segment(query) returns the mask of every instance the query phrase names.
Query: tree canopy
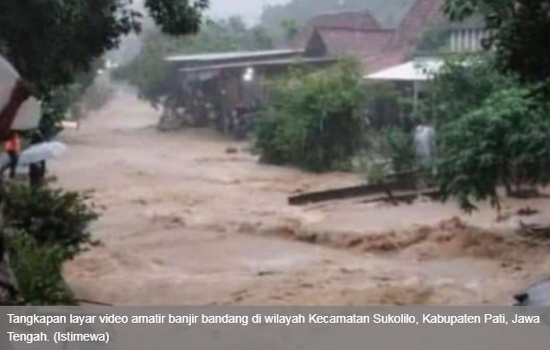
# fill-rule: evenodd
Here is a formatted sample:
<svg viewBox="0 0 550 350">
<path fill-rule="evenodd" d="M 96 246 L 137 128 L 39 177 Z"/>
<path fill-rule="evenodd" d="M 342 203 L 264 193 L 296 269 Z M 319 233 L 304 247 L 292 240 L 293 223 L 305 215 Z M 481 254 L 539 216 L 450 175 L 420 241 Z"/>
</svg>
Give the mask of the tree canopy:
<svg viewBox="0 0 550 350">
<path fill-rule="evenodd" d="M 427 84 L 429 98 L 425 99 L 420 107 L 420 113 L 440 126 L 456 120 L 480 106 L 486 98 L 499 89 L 518 87 L 518 78 L 510 74 L 503 74 L 495 69 L 495 59 L 492 55 L 482 54 L 476 55 L 449 57 L 438 74 L 431 80 Z"/>
<path fill-rule="evenodd" d="M 505 185 L 508 190 L 520 189 L 522 185 L 545 185 L 549 182 L 550 166 L 550 121 L 547 116 L 548 109 L 531 97 L 531 92 L 525 88 L 516 87 L 496 91 L 483 101 L 479 108 L 445 125 L 442 134 L 442 144 L 445 150 L 440 166 L 440 175 L 444 197 L 453 196 L 457 198 L 462 208 L 468 211 L 476 208 L 471 200 L 481 200 L 490 199 L 496 207 L 500 208 L 497 190 L 500 185 Z"/>
<path fill-rule="evenodd" d="M 272 101 L 269 107 L 263 111 L 257 122 L 256 142 L 255 146 L 263 161 L 273 164 L 288 164 L 312 171 L 323 172 L 347 167 L 361 145 L 364 123 L 363 107 L 366 98 L 365 83 L 361 78 L 360 64 L 353 61 L 343 61 L 336 65 L 314 72 L 297 70 L 271 81 L 269 85 L 272 96 Z"/>
<path fill-rule="evenodd" d="M 29 83 L 38 97 L 48 104 L 60 90 L 65 90 L 86 72 L 90 72 L 96 62 L 105 52 L 117 48 L 123 36 L 140 30 L 143 14 L 135 10 L 131 0 L 2 0 L 0 4 L 0 52 L 7 57 Z M 175 35 L 197 32 L 202 21 L 203 10 L 208 7 L 208 0 L 145 0 L 144 6 L 163 32 Z"/>
<path fill-rule="evenodd" d="M 498 67 L 503 70 L 518 73 L 523 80 L 529 82 L 547 81 L 550 76 L 550 48 L 547 44 L 550 33 L 550 0 L 446 0 L 444 10 L 451 20 L 459 21 L 469 16 L 476 15 L 481 15 L 485 18 L 488 29 L 493 33 L 489 43 L 496 49 Z"/>
<path fill-rule="evenodd" d="M 440 154 L 439 172 L 438 176 L 444 198 L 455 197 L 466 211 L 475 209 L 474 201 L 488 199 L 499 208 L 499 187 L 504 185 L 509 195 L 526 185 L 532 186 L 547 185 L 550 154 L 550 125 L 548 121 L 548 106 L 550 67 L 550 50 L 546 44 L 547 38 L 550 33 L 550 0 L 445 0 L 444 12 L 453 21 L 461 21 L 470 16 L 482 16 L 490 33 L 489 38 L 482 44 L 491 51 L 485 55 L 448 62 L 444 69 L 429 85 L 425 114 L 430 115 L 438 122 Z"/>
<path fill-rule="evenodd" d="M 438 177 L 444 199 L 455 197 L 464 210 L 471 211 L 476 208 L 475 201 L 489 200 L 496 208 L 500 207 L 499 187 L 503 186 L 509 195 L 522 190 L 527 186 L 547 185 L 549 179 L 547 175 L 550 168 L 550 121 L 547 116 L 549 109 L 539 93 L 538 84 L 527 84 L 521 81 L 517 74 L 505 73 L 495 69 L 495 58 L 491 53 L 450 59 L 446 63 L 443 68 L 428 85 L 428 97 L 423 103 L 421 110 L 423 115 L 430 117 L 437 127 L 438 131 L 439 160 Z"/>
<path fill-rule="evenodd" d="M 165 83 L 167 68 L 164 58 L 169 55 L 178 54 L 178 55 L 232 51 L 269 49 L 273 48 L 273 41 L 270 35 L 263 27 L 259 26 L 248 28 L 240 17 L 234 17 L 223 20 L 211 21 L 204 24 L 200 32 L 194 35 L 179 37 L 170 36 L 154 29 L 143 34 L 143 43 L 139 54 L 132 60 L 115 71 L 114 78 L 126 81 L 137 88 L 139 96 L 156 106 L 166 94 Z"/>
</svg>

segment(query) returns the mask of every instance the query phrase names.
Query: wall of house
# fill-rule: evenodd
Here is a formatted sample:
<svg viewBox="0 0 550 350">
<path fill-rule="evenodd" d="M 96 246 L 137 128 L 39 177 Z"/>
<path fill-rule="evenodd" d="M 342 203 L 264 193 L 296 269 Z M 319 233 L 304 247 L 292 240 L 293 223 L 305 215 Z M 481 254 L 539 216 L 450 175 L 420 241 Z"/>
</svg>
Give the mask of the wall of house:
<svg viewBox="0 0 550 350">
<path fill-rule="evenodd" d="M 456 53 L 467 52 L 474 52 L 483 50 L 482 44 L 482 40 L 489 36 L 489 32 L 484 29 L 459 29 L 457 30 L 453 30 L 451 34 L 451 51 Z"/>
</svg>

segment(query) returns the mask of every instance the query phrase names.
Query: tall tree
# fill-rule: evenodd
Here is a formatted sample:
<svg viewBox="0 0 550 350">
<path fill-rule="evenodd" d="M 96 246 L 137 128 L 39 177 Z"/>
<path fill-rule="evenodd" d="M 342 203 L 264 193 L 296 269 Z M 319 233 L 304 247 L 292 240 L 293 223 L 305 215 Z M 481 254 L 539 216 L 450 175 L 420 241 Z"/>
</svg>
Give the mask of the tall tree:
<svg viewBox="0 0 550 350">
<path fill-rule="evenodd" d="M 178 54 L 178 55 L 207 53 L 228 51 L 255 50 L 269 49 L 273 48 L 273 40 L 265 28 L 260 26 L 248 28 L 240 17 L 232 17 L 224 20 L 210 21 L 203 26 L 198 34 L 181 37 L 168 36 L 156 30 L 145 31 L 143 35 L 143 44 L 139 53 L 133 60 L 122 66 L 114 72 L 114 78 L 126 81 L 137 88 L 139 97 L 150 102 L 153 106 L 157 106 L 161 100 L 169 92 L 165 84 L 168 67 L 164 58 L 169 55 Z"/>
<path fill-rule="evenodd" d="M 95 63 L 106 51 L 116 48 L 124 35 L 140 30 L 142 14 L 132 9 L 132 0 L 1 0 L 0 5 L 0 53 L 6 56 L 28 82 L 37 97 L 43 101 L 45 114 L 43 119 L 47 123 L 62 116 L 68 106 L 59 96 L 67 96 L 75 82 L 85 85 L 89 83 L 92 77 L 89 73 L 93 68 Z M 209 0 L 145 0 L 145 7 L 163 32 L 173 35 L 177 35 L 197 32 L 202 21 L 202 12 L 208 5 Z M 0 305 L 10 304 L 14 302 L 12 275 L 2 243 L 3 238 L 0 233 Z"/>
<path fill-rule="evenodd" d="M 457 197 L 464 208 L 470 210 L 475 208 L 472 200 L 490 199 L 497 207 L 499 203 L 498 186 L 504 185 L 509 193 L 525 185 L 535 186 L 548 184 L 550 145 L 548 115 L 550 108 L 547 101 L 550 94 L 550 48 L 546 45 L 550 30 L 550 0 L 446 0 L 444 10 L 451 20 L 460 21 L 470 16 L 479 15 L 484 18 L 491 35 L 483 44 L 494 53 L 495 60 L 480 66 L 473 65 L 445 72 L 436 81 L 435 87 L 441 88 L 454 102 L 450 104 L 443 94 L 434 94 L 438 110 L 446 109 L 450 111 L 447 119 L 443 124 L 441 142 L 444 149 L 440 165 L 440 179 L 444 195 Z"/>
<path fill-rule="evenodd" d="M 89 82 L 89 77 L 83 79 L 82 75 L 94 69 L 94 64 L 104 53 L 117 47 L 122 37 L 132 32 L 139 32 L 143 15 L 132 7 L 133 0 L 1 0 L 0 5 L 0 49 L 29 83 L 37 96 L 45 103 L 45 120 L 59 117 L 68 106 L 64 104 L 55 103 L 56 96 L 66 94 L 66 90 L 77 80 L 82 83 Z M 197 32 L 203 19 L 202 14 L 210 0 L 145 0 L 144 4 L 150 15 L 159 26 L 163 32 L 174 35 L 179 35 Z"/>
<path fill-rule="evenodd" d="M 498 65 L 503 71 L 512 71 L 519 74 L 524 81 L 531 82 L 547 81 L 550 77 L 550 48 L 547 44 L 550 33 L 550 0 L 446 0 L 445 7 L 446 14 L 453 20 L 459 21 L 476 14 L 484 16 L 488 27 L 492 32 L 492 36 L 487 44 L 492 46 L 496 49 Z"/>
</svg>

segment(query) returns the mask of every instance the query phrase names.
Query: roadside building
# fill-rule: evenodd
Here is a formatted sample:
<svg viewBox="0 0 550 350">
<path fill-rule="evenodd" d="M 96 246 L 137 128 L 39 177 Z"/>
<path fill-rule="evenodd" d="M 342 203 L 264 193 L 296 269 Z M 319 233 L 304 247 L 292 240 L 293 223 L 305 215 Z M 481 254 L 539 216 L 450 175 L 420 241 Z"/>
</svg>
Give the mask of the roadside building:
<svg viewBox="0 0 550 350">
<path fill-rule="evenodd" d="M 198 55 L 174 56 L 165 58 L 169 62 L 170 70 L 168 76 L 170 94 L 164 104 L 164 113 L 160 125 L 161 129 L 170 130 L 186 125 L 202 126 L 213 123 L 222 131 L 229 132 L 235 125 L 235 118 L 242 113 L 249 115 L 268 102 L 269 94 L 262 86 L 261 82 L 267 77 L 287 71 L 292 67 L 303 65 L 314 67 L 325 67 L 344 57 L 353 57 L 362 63 L 365 74 L 373 73 L 406 62 L 416 51 L 427 24 L 440 14 L 442 0 L 411 0 L 408 6 L 402 12 L 401 18 L 391 23 L 378 19 L 367 11 L 322 14 L 311 19 L 289 42 L 276 50 L 245 52 L 232 52 Z M 390 103 L 382 103 L 379 109 L 390 115 L 397 113 Z"/>
<path fill-rule="evenodd" d="M 304 65 L 316 67 L 326 66 L 334 62 L 333 58 L 324 56 L 310 50 L 281 49 L 249 52 L 232 52 L 186 56 L 174 56 L 165 58 L 170 63 L 169 84 L 171 93 L 166 102 L 161 128 L 171 130 L 181 125 L 202 126 L 214 123 L 220 131 L 229 132 L 233 128 L 235 119 L 233 113 L 239 113 L 250 114 L 265 104 L 268 98 L 268 92 L 262 83 L 266 77 L 287 72 L 293 67 Z"/>
<path fill-rule="evenodd" d="M 351 56 L 357 58 L 363 63 L 366 74 L 374 72 L 403 63 L 415 52 L 425 30 L 429 23 L 441 13 L 442 0 L 413 0 L 400 19 L 391 23 L 376 19 L 370 12 L 345 12 L 321 15 L 313 18 L 303 29 L 299 31 L 288 45 L 294 49 L 314 48 L 326 56 L 334 57 Z"/>
</svg>

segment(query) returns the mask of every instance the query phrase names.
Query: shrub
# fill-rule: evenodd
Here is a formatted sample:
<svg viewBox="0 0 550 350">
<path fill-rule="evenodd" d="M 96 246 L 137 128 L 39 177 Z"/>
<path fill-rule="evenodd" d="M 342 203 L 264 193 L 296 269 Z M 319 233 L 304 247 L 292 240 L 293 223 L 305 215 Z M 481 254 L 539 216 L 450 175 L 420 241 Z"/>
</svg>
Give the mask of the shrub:
<svg viewBox="0 0 550 350">
<path fill-rule="evenodd" d="M 415 166 L 416 157 L 414 145 L 414 139 L 412 131 L 399 128 L 393 128 L 386 128 L 379 131 L 382 142 L 382 153 L 386 155 L 391 161 L 393 171 L 397 173 L 405 171 L 412 170 Z"/>
<path fill-rule="evenodd" d="M 263 161 L 275 164 L 289 164 L 312 171 L 329 171 L 347 166 L 359 147 L 364 130 L 363 126 L 362 105 L 366 96 L 358 64 L 350 61 L 344 61 L 324 71 L 295 73 L 272 83 L 272 96 L 271 107 L 262 112 L 257 124 L 255 146 Z"/>
<path fill-rule="evenodd" d="M 47 186 L 33 189 L 24 184 L 13 183 L 4 185 L 4 197 L 5 203 L 3 213 L 6 227 L 20 230 L 27 233 L 35 239 L 38 243 L 48 245 L 58 245 L 64 248 L 69 258 L 85 248 L 87 244 L 94 243 L 87 226 L 98 217 L 93 204 L 89 202 L 91 196 L 87 193 L 81 193 L 51 188 Z"/>
<path fill-rule="evenodd" d="M 453 121 L 472 111 L 480 106 L 492 93 L 501 89 L 512 88 L 518 86 L 518 80 L 514 76 L 502 74 L 495 69 L 494 57 L 489 54 L 483 54 L 467 58 L 459 56 L 450 58 L 446 61 L 441 70 L 427 85 L 429 98 L 419 105 L 419 113 L 440 125 Z"/>
<path fill-rule="evenodd" d="M 407 171 L 414 170 L 416 158 L 414 146 L 414 139 L 412 131 L 404 128 L 396 127 L 384 127 L 386 128 L 373 129 L 368 132 L 364 146 L 359 158 L 359 171 L 364 175 L 366 180 L 370 183 L 377 182 L 382 180 L 389 175 Z"/>
<path fill-rule="evenodd" d="M 61 273 L 62 265 L 66 258 L 67 254 L 66 249 L 58 245 L 41 245 L 31 236 L 24 232 L 13 230 L 4 230 L 6 247 L 10 255 L 10 264 L 18 284 L 18 298 L 17 303 L 20 305 L 76 305 L 75 299 L 66 285 Z"/>
</svg>

